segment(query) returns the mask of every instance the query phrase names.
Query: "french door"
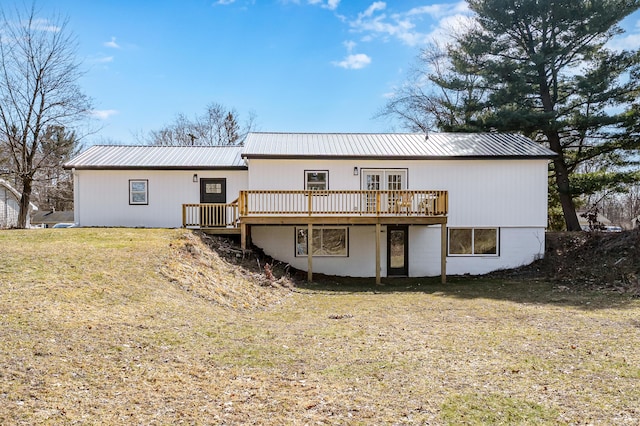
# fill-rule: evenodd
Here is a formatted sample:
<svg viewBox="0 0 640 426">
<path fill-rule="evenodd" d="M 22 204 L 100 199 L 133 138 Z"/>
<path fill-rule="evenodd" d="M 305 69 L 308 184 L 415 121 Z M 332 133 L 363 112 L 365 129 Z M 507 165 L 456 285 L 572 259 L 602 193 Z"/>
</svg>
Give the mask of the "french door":
<svg viewBox="0 0 640 426">
<path fill-rule="evenodd" d="M 399 191 L 407 188 L 407 169 L 362 169 L 362 176 L 361 189 L 369 191 L 377 191 L 382 190 Z M 381 197 L 381 209 L 394 209 L 398 195 L 394 193 Z M 367 193 L 364 198 L 365 212 L 376 212 L 376 198 L 375 194 Z"/>
</svg>

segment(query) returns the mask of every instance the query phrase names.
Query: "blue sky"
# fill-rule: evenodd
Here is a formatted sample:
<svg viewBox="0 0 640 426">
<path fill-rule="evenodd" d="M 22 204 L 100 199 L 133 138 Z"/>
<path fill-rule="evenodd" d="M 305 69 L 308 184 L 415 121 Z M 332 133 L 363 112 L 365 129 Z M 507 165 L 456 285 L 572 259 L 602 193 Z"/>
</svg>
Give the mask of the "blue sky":
<svg viewBox="0 0 640 426">
<path fill-rule="evenodd" d="M 372 132 L 400 130 L 388 121 L 372 119 L 389 94 L 404 80 L 407 70 L 423 45 L 468 14 L 465 2 L 442 2 L 410 0 L 382 1 L 332 0 L 37 0 L 40 18 L 50 18 L 55 13 L 68 17 L 70 30 L 78 37 L 80 58 L 86 73 L 79 84 L 93 100 L 96 132 L 86 138 L 85 143 L 137 143 L 136 137 L 169 124 L 179 112 L 191 118 L 203 112 L 208 104 L 215 102 L 237 110 L 243 119 L 250 111 L 256 114 L 257 130 L 299 132 Z M 640 14 L 636 13 L 622 24 L 629 33 L 617 40 L 618 47 L 640 47 Z M 11 6 L 4 0 L 3 7 Z"/>
</svg>

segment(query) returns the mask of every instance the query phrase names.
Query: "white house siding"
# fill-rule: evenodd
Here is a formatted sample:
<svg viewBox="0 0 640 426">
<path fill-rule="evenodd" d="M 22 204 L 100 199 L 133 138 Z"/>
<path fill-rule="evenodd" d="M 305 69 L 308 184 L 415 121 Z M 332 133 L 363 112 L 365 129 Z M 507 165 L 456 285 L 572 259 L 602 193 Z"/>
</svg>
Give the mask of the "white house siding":
<svg viewBox="0 0 640 426">
<path fill-rule="evenodd" d="M 528 264 L 544 254 L 544 228 L 500 228 L 500 256 L 447 256 L 447 275 L 461 275 L 465 274 L 478 275 L 497 270 L 513 268 Z M 313 257 L 313 272 L 342 276 L 367 277 L 375 276 L 375 226 L 350 226 L 349 231 L 349 257 Z M 439 225 L 432 226 L 409 226 L 409 277 L 440 276 L 441 249 L 440 240 L 441 230 Z M 268 226 L 254 226 L 252 230 L 252 241 L 269 255 L 298 269 L 306 271 L 308 265 L 307 257 L 295 257 L 295 227 L 289 226 L 272 227 Z M 381 276 L 387 276 L 387 233 L 386 226 L 382 226 L 381 245 Z"/>
<path fill-rule="evenodd" d="M 387 160 L 333 160 L 329 159 L 311 160 L 287 160 L 249 159 L 249 189 L 304 189 L 304 170 L 329 170 L 329 189 L 334 190 L 348 189 L 353 190 L 361 189 L 362 169 L 408 169 L 408 189 L 449 190 L 449 204 L 448 227 L 547 227 L 547 160 L 431 160 L 417 161 Z M 358 167 L 359 176 L 353 174 L 354 167 Z"/>
<path fill-rule="evenodd" d="M 351 160 L 302 160 L 298 159 L 290 160 L 277 160 L 249 159 L 249 172 L 248 189 L 291 190 L 300 190 L 305 189 L 304 170 L 329 170 L 329 190 L 347 189 L 354 190 L 360 189 L 360 176 L 353 176 L 353 169 L 359 163 Z"/>
<path fill-rule="evenodd" d="M 78 170 L 74 172 L 75 221 L 80 226 L 168 227 L 182 227 L 182 204 L 200 202 L 200 182 L 193 182 L 193 175 L 197 174 L 199 178 L 227 178 L 227 203 L 237 199 L 240 190 L 247 187 L 247 172 L 243 170 L 217 170 L 213 171 L 197 170 Z M 129 205 L 129 179 L 148 179 L 148 205 Z"/>
<path fill-rule="evenodd" d="M 312 260 L 313 264 L 313 271 L 330 275 L 360 277 L 368 277 L 375 276 L 375 226 L 350 226 L 349 231 L 349 257 L 330 257 L 314 256 Z M 288 263 L 295 268 L 306 271 L 308 267 L 308 260 L 306 256 L 300 257 L 295 257 L 295 226 L 252 226 L 251 231 L 252 242 L 257 246 L 263 249 L 265 253 L 282 262 Z M 386 241 L 381 241 L 381 252 L 386 254 Z M 382 276 L 386 275 L 386 259 L 382 267 Z"/>
<path fill-rule="evenodd" d="M 0 184 L 0 228 L 8 228 L 15 227 L 17 223 L 19 212 L 19 203 L 12 191 Z"/>
<path fill-rule="evenodd" d="M 544 254 L 544 234 L 547 223 L 547 160 L 357 160 L 322 159 L 318 160 L 289 160 L 249 159 L 249 189 L 304 189 L 304 170 L 329 170 L 329 189 L 361 189 L 362 169 L 408 169 L 408 189 L 447 190 L 449 195 L 448 227 L 494 227 L 500 229 L 500 256 L 447 256 L 447 274 L 481 274 L 500 269 L 511 268 L 527 264 Z M 375 276 L 375 231 L 373 226 L 350 226 L 349 258 L 318 257 L 313 259 L 314 272 L 338 275 L 359 276 Z M 436 276 L 440 274 L 441 245 L 440 241 L 441 229 L 437 226 L 409 226 L 409 276 Z M 298 269 L 307 270 L 307 257 L 294 257 L 294 232 L 292 227 L 253 227 L 252 232 L 253 242 L 275 258 L 289 263 Z M 386 226 L 381 239 L 381 274 L 386 277 Z M 354 167 L 358 167 L 358 176 L 353 175 Z"/>
</svg>

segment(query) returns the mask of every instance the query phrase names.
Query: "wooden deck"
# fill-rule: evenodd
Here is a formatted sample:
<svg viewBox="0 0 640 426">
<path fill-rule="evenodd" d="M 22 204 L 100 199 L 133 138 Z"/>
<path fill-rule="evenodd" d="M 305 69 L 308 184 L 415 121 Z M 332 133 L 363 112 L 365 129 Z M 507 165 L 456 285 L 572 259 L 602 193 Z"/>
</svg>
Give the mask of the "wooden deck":
<svg viewBox="0 0 640 426">
<path fill-rule="evenodd" d="M 445 222 L 448 211 L 448 191 L 418 190 L 382 191 L 333 190 L 329 191 L 263 190 L 247 190 L 240 192 L 237 202 L 225 204 L 186 204 L 182 205 L 183 227 L 207 230 L 214 232 L 217 228 L 222 233 L 233 233 L 232 229 L 238 229 L 243 224 L 264 225 L 271 224 L 278 225 L 321 224 L 325 223 L 336 224 L 439 224 Z"/>
<path fill-rule="evenodd" d="M 235 202 L 226 204 L 182 204 L 183 227 L 198 229 L 211 234 L 240 234 L 243 249 L 249 246 L 250 226 L 255 225 L 307 225 L 310 239 L 315 225 L 376 225 L 376 283 L 380 283 L 381 241 L 380 243 L 381 225 L 422 225 L 439 224 L 441 228 L 441 272 L 442 282 L 446 283 L 446 228 L 448 209 L 448 192 L 436 190 L 393 190 L 372 191 L 344 190 L 310 191 L 288 190 L 243 190 Z M 312 282 L 313 256 L 308 255 L 308 280 Z"/>
</svg>

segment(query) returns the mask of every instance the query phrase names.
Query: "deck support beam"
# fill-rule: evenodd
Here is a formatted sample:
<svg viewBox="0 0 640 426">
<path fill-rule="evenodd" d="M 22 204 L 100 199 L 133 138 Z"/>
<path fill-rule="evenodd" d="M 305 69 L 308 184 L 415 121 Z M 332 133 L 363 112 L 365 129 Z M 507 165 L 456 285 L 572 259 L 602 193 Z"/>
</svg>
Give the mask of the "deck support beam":
<svg viewBox="0 0 640 426">
<path fill-rule="evenodd" d="M 447 244 L 447 230 L 446 221 L 441 224 L 441 283 L 446 285 L 446 266 Z"/>
<path fill-rule="evenodd" d="M 313 271 L 312 273 L 313 258 L 312 254 L 313 250 L 313 226 L 310 222 L 307 227 L 307 246 L 308 268 L 308 272 L 307 281 L 312 283 L 313 279 Z"/>
<path fill-rule="evenodd" d="M 248 225 L 245 223 L 241 221 L 240 223 L 241 235 L 241 248 L 244 252 L 247 248 L 247 243 L 248 235 L 247 231 Z"/>
<path fill-rule="evenodd" d="M 380 238 L 381 232 L 381 224 L 376 222 L 375 229 L 375 249 L 376 251 L 375 256 L 376 260 L 375 264 L 376 274 L 376 284 L 381 284 L 381 252 L 380 254 L 381 246 Z"/>
</svg>

